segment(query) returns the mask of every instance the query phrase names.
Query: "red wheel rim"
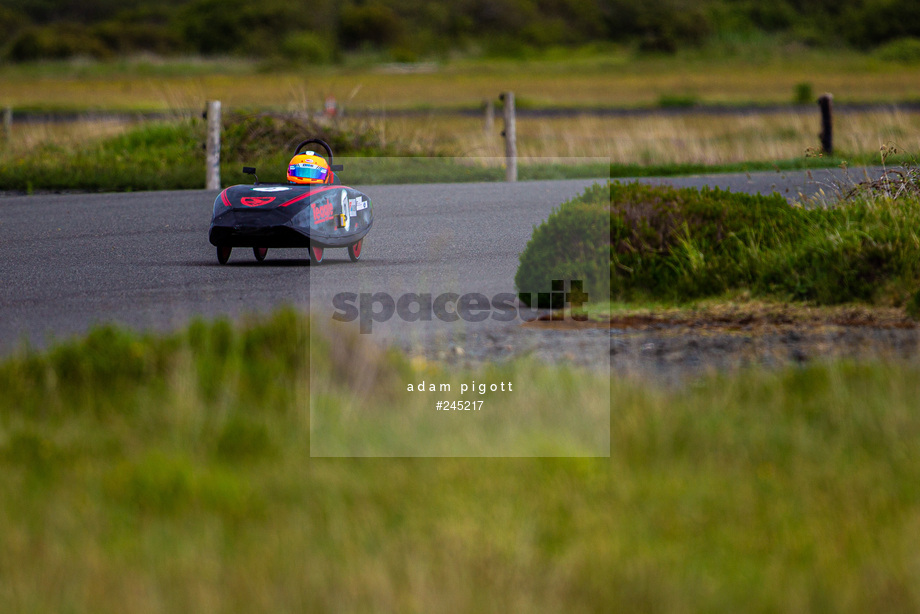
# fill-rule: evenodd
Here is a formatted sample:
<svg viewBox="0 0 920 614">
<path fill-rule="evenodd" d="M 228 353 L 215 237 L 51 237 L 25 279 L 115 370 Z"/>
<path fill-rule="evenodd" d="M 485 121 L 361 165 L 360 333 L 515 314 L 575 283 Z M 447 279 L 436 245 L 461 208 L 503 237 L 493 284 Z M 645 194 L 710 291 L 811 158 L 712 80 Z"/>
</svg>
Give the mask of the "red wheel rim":
<svg viewBox="0 0 920 614">
<path fill-rule="evenodd" d="M 361 252 L 363 239 L 355 243 L 353 247 L 353 251 L 355 258 L 359 257 Z"/>
<path fill-rule="evenodd" d="M 313 250 L 314 259 L 318 262 L 322 260 L 323 256 L 323 248 L 319 247 L 311 247 L 312 252 Z"/>
</svg>

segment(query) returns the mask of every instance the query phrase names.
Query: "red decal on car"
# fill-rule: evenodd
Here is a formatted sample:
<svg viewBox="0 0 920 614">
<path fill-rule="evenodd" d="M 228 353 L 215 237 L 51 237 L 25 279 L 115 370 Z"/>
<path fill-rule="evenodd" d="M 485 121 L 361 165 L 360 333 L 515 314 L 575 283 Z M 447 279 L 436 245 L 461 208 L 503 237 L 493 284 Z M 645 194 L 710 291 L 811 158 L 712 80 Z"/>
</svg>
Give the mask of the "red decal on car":
<svg viewBox="0 0 920 614">
<path fill-rule="evenodd" d="M 338 189 L 338 186 L 334 187 L 326 187 L 311 191 L 296 197 L 285 202 L 279 207 L 285 207 L 294 203 L 310 197 L 323 192 L 334 189 Z"/>
<path fill-rule="evenodd" d="M 276 197 L 242 197 L 241 202 L 244 206 L 251 207 L 255 207 L 265 205 L 270 203 L 276 199 Z"/>
<path fill-rule="evenodd" d="M 313 221 L 315 225 L 332 219 L 333 215 L 333 202 L 327 197 L 324 204 L 319 204 L 316 202 L 311 203 L 314 219 Z"/>
<path fill-rule="evenodd" d="M 225 206 L 230 207 L 232 206 L 227 196 L 227 191 L 225 188 L 220 194 L 220 196 Z"/>
</svg>

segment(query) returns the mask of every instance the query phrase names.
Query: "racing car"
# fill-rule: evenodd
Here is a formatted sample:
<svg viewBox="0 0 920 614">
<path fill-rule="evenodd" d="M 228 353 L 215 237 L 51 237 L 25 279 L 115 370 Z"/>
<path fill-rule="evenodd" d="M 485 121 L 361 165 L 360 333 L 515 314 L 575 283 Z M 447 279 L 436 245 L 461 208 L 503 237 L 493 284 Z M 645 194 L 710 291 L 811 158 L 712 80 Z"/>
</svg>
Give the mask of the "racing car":
<svg viewBox="0 0 920 614">
<path fill-rule="evenodd" d="M 373 223 L 373 211 L 370 199 L 364 194 L 352 188 L 342 185 L 337 174 L 343 166 L 334 164 L 332 150 L 326 142 L 316 138 L 306 140 L 297 145 L 288 167 L 286 184 L 260 183 L 253 167 L 244 167 L 243 172 L 254 177 L 253 185 L 236 185 L 223 190 L 215 199 L 209 233 L 209 242 L 216 247 L 218 263 L 227 264 L 234 246 L 252 248 L 256 261 L 264 262 L 269 248 L 308 248 L 310 264 L 321 264 L 328 248 L 346 248 L 351 262 L 357 262 L 363 254 L 363 242 Z M 325 158 L 312 150 L 303 150 L 308 145 L 318 145 L 324 150 Z"/>
</svg>

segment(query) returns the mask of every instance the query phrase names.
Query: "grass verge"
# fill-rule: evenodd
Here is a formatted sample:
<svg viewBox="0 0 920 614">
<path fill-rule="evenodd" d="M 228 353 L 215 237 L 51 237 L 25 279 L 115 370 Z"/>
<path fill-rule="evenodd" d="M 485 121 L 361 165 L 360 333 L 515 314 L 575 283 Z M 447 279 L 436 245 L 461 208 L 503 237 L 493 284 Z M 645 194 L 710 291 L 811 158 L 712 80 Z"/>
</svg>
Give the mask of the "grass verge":
<svg viewBox="0 0 920 614">
<path fill-rule="evenodd" d="M 911 150 L 911 117 L 895 112 L 843 115 L 838 127 L 838 149 L 848 153 L 832 158 L 805 155 L 815 144 L 811 114 L 719 118 L 697 115 L 685 117 L 611 118 L 586 117 L 523 119 L 518 124 L 520 179 L 660 176 L 728 172 L 780 171 L 878 163 L 879 142 L 890 164 L 899 162 L 890 151 L 892 144 Z M 306 114 L 237 111 L 226 115 L 221 174 L 226 186 L 247 181 L 240 171 L 243 165 L 258 167 L 262 181 L 281 181 L 293 146 L 308 135 L 319 135 L 330 141 L 337 156 L 350 158 L 345 178 L 351 184 L 486 181 L 503 180 L 504 155 L 501 137 L 495 132 L 484 132 L 480 118 L 384 117 L 318 122 Z M 0 156 L 0 190 L 20 191 L 49 190 L 113 191 L 201 188 L 204 174 L 204 127 L 198 118 L 129 126 L 114 120 L 81 122 L 71 125 L 17 125 Z"/>
<path fill-rule="evenodd" d="M 919 606 L 918 543 L 920 416 L 915 410 L 920 374 L 916 366 L 828 364 L 776 372 L 749 372 L 700 380 L 686 389 L 669 392 L 621 379 L 611 381 L 610 459 L 311 459 L 306 371 L 307 323 L 290 311 L 239 328 L 224 322 L 192 324 L 186 331 L 161 338 L 104 328 L 43 353 L 25 353 L 0 362 L 0 571 L 0 599 L 10 610 L 92 612 L 373 610 L 586 612 L 612 610 L 728 612 L 914 610 Z M 397 355 L 363 353 L 380 377 L 369 379 L 367 412 L 395 411 L 399 407 L 387 392 L 394 373 L 421 373 Z M 546 371 L 548 386 L 563 375 Z"/>
<path fill-rule="evenodd" d="M 199 119 L 174 122 L 157 122 L 129 129 L 122 133 L 96 140 L 63 144 L 47 140 L 22 151 L 0 157 L 0 189 L 29 193 L 38 190 L 96 191 L 125 191 L 199 189 L 203 187 L 204 167 L 204 125 Z M 360 122 L 326 124 L 262 114 L 232 115 L 225 124 L 221 173 L 224 185 L 250 182 L 251 178 L 240 172 L 243 165 L 256 165 L 262 182 L 286 182 L 285 171 L 295 145 L 308 135 L 320 137 L 330 143 L 338 161 L 347 164 L 343 178 L 351 184 L 426 183 L 504 180 L 505 170 L 489 160 L 446 157 L 444 151 L 425 149 L 400 141 L 384 142 L 372 127 Z M 607 176 L 608 168 L 604 162 L 583 162 L 579 164 L 535 163 L 520 166 L 519 177 L 524 180 Z"/>
</svg>

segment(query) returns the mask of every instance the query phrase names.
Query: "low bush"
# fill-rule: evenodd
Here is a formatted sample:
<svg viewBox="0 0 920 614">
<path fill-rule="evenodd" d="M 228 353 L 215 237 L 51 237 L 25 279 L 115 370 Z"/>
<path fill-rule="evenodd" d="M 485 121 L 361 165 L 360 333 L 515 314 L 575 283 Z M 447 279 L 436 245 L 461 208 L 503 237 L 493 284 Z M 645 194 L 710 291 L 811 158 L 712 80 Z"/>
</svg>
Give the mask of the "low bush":
<svg viewBox="0 0 920 614">
<path fill-rule="evenodd" d="M 306 138 L 314 137 L 320 138 L 329 144 L 335 155 L 366 156 L 385 156 L 403 153 L 396 145 L 386 145 L 379 135 L 368 125 L 352 122 L 332 122 L 321 121 L 309 115 L 295 116 L 262 112 L 246 113 L 231 113 L 225 118 L 222 149 L 230 159 L 244 162 L 254 158 L 273 157 L 281 153 L 285 159 L 282 164 L 287 162 L 295 146 Z"/>
<path fill-rule="evenodd" d="M 683 301 L 744 289 L 761 296 L 828 304 L 862 301 L 904 305 L 911 299 L 920 280 L 920 198 L 910 194 L 896 200 L 882 196 L 862 196 L 824 208 L 790 205 L 778 194 L 767 196 L 740 194 L 716 189 L 697 190 L 614 183 L 608 187 L 597 185 L 578 198 L 564 204 L 536 231 L 522 256 L 516 282 L 521 290 L 544 286 L 552 279 L 571 278 L 573 273 L 592 274 L 604 263 L 609 271 L 610 299 Z"/>
<path fill-rule="evenodd" d="M 920 63 L 920 39 L 911 37 L 897 39 L 882 45 L 875 50 L 874 55 L 881 60 L 909 64 L 915 64 Z"/>
<path fill-rule="evenodd" d="M 6 50 L 7 59 L 18 62 L 46 59 L 62 59 L 81 56 L 97 58 L 110 58 L 113 52 L 97 37 L 84 26 L 73 24 L 54 24 L 46 26 L 34 26 L 26 28 L 13 37 Z"/>
<path fill-rule="evenodd" d="M 700 104 L 700 100 L 698 96 L 691 93 L 685 94 L 662 94 L 658 99 L 658 106 L 662 108 L 691 108 Z"/>
<path fill-rule="evenodd" d="M 541 226 L 535 228 L 532 237 L 520 258 L 520 264 L 514 281 L 525 302 L 533 293 L 548 292 L 554 280 L 582 280 L 589 297 L 604 297 L 607 293 L 607 279 L 610 268 L 610 256 L 609 243 L 611 219 L 607 186 L 595 184 L 580 197 L 565 203 L 551 214 Z"/>
<path fill-rule="evenodd" d="M 280 50 L 284 57 L 293 65 L 301 66 L 305 65 L 327 64 L 333 61 L 337 54 L 336 47 L 324 37 L 316 33 L 305 30 L 291 33 L 284 37 Z"/>
<path fill-rule="evenodd" d="M 816 99 L 812 84 L 809 82 L 801 82 L 796 84 L 794 88 L 793 101 L 796 104 L 808 104 L 813 103 Z"/>
</svg>

